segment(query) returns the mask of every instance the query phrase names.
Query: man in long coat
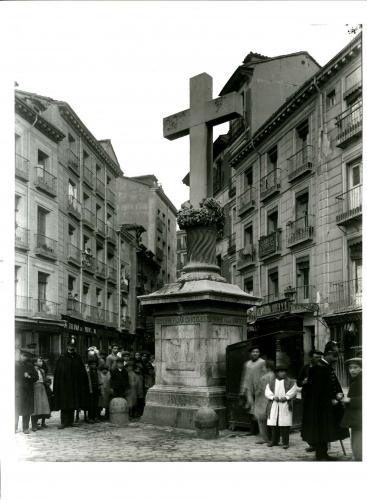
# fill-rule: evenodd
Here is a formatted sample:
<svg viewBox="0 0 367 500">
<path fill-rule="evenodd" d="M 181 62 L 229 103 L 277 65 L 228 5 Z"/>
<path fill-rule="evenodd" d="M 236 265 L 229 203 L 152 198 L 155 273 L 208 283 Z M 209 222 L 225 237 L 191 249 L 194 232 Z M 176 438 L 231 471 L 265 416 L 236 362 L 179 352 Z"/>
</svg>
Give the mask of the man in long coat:
<svg viewBox="0 0 367 500">
<path fill-rule="evenodd" d="M 61 355 L 56 364 L 54 376 L 54 387 L 55 409 L 61 411 L 61 424 L 58 429 L 62 429 L 73 425 L 75 410 L 82 409 L 86 410 L 88 406 L 88 397 L 89 393 L 88 384 L 88 379 L 86 369 L 80 356 L 75 352 L 75 339 L 72 338 L 68 343 L 66 353 Z"/>
<path fill-rule="evenodd" d="M 310 368 L 307 383 L 307 397 L 303 400 L 304 406 L 302 428 L 301 434 L 304 441 L 308 442 L 316 450 L 316 460 L 334 460 L 327 454 L 328 443 L 344 439 L 349 436 L 349 430 L 341 428 L 340 424 L 343 414 L 343 407 L 341 401 L 343 397 L 342 389 L 334 371 L 332 365 L 337 359 L 337 353 L 333 350 L 331 351 L 326 351 L 320 363 Z"/>
<path fill-rule="evenodd" d="M 17 431 L 19 416 L 22 416 L 22 421 L 23 431 L 25 434 L 29 434 L 29 425 L 31 414 L 33 414 L 34 408 L 34 384 L 38 379 L 37 373 L 30 359 L 32 355 L 31 353 L 25 350 L 20 350 L 20 360 L 15 362 L 15 431 Z"/>
</svg>

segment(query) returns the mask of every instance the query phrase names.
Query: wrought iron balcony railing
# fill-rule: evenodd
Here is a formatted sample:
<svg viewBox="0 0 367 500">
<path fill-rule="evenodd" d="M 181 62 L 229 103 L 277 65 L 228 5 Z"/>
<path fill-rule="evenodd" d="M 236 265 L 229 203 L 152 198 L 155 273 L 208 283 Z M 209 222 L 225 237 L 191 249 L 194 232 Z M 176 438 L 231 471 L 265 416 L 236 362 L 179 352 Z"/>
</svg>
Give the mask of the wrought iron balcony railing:
<svg viewBox="0 0 367 500">
<path fill-rule="evenodd" d="M 104 198 L 105 198 L 105 186 L 104 181 L 97 177 L 96 178 L 96 192 L 101 196 Z"/>
<path fill-rule="evenodd" d="M 26 296 L 22 296 L 16 295 L 15 298 L 15 314 L 18 316 L 29 316 L 31 312 L 32 306 L 31 302 L 31 298 Z"/>
<path fill-rule="evenodd" d="M 87 226 L 93 230 L 95 228 L 96 220 L 95 215 L 93 212 L 93 211 L 86 207 L 83 207 L 83 213 L 82 218 L 83 224 Z"/>
<path fill-rule="evenodd" d="M 281 229 L 277 229 L 277 230 L 267 235 L 260 237 L 259 244 L 259 258 L 262 259 L 278 254 L 281 250 Z"/>
<path fill-rule="evenodd" d="M 83 166 L 83 181 L 89 185 L 92 189 L 94 186 L 94 177 L 93 172 L 85 163 Z"/>
<path fill-rule="evenodd" d="M 117 313 L 112 311 L 106 310 L 106 323 L 110 326 L 117 327 L 118 318 L 118 314 Z"/>
<path fill-rule="evenodd" d="M 82 302 L 81 303 L 81 314 L 83 318 L 83 319 L 87 320 L 92 321 L 92 306 L 89 304 Z"/>
<path fill-rule="evenodd" d="M 280 192 L 280 186 L 281 188 L 280 179 L 280 169 L 277 168 L 272 171 L 260 179 L 260 197 L 262 201 L 267 198 Z"/>
<path fill-rule="evenodd" d="M 237 259 L 236 268 L 239 269 L 249 266 L 255 263 L 256 259 L 256 250 L 254 245 L 252 244 L 247 244 L 244 248 L 239 250 Z"/>
<path fill-rule="evenodd" d="M 29 179 L 29 160 L 19 154 L 15 154 L 15 173 L 16 177 L 24 181 L 28 181 Z"/>
<path fill-rule="evenodd" d="M 25 250 L 29 249 L 29 230 L 20 226 L 16 225 L 15 230 L 15 248 Z"/>
<path fill-rule="evenodd" d="M 96 229 L 97 233 L 98 233 L 103 237 L 107 236 L 106 235 L 106 226 L 105 221 L 97 217 L 96 220 Z"/>
<path fill-rule="evenodd" d="M 359 185 L 338 196 L 337 197 L 337 210 L 336 221 L 338 225 L 343 225 L 350 221 L 361 217 L 362 213 L 362 185 Z"/>
<path fill-rule="evenodd" d="M 36 317 L 37 316 L 58 316 L 58 310 L 59 304 L 45 299 L 34 299 L 35 308 L 34 308 Z"/>
<path fill-rule="evenodd" d="M 82 255 L 82 253 L 80 249 L 76 246 L 70 243 L 68 245 L 68 253 L 67 255 L 68 261 L 73 263 L 79 266 L 81 265 Z"/>
<path fill-rule="evenodd" d="M 287 244 L 289 247 L 300 243 L 305 241 L 312 240 L 314 236 L 315 218 L 313 215 L 306 215 L 299 218 L 294 221 L 287 223 Z"/>
<path fill-rule="evenodd" d="M 96 269 L 96 265 L 94 256 L 93 256 L 89 253 L 84 251 L 82 254 L 82 267 L 84 271 L 94 274 Z"/>
<path fill-rule="evenodd" d="M 109 188 L 108 187 L 106 191 L 106 195 L 107 203 L 108 203 L 113 207 L 115 207 L 116 202 L 115 199 L 115 193 Z"/>
<path fill-rule="evenodd" d="M 49 194 L 53 197 L 57 195 L 56 177 L 49 172 L 42 166 L 36 166 L 35 169 L 35 186 L 40 190 Z"/>
<path fill-rule="evenodd" d="M 123 293 L 128 293 L 129 291 L 129 286 L 128 282 L 124 282 L 122 279 L 121 283 L 121 287 L 120 285 L 121 291 Z"/>
<path fill-rule="evenodd" d="M 131 325 L 131 320 L 130 316 L 122 316 L 120 321 L 121 323 L 121 328 L 126 329 L 130 329 Z"/>
<path fill-rule="evenodd" d="M 244 193 L 238 197 L 237 202 L 237 212 L 239 216 L 241 216 L 248 212 L 250 210 L 254 208 L 255 208 L 256 202 L 255 193 L 255 189 L 251 186 L 252 187 L 248 187 Z"/>
<path fill-rule="evenodd" d="M 68 297 L 66 300 L 66 311 L 68 315 L 71 315 L 79 317 L 81 316 L 81 302 L 75 298 L 73 297 Z"/>
<path fill-rule="evenodd" d="M 292 181 L 304 174 L 313 171 L 313 150 L 312 146 L 308 145 L 296 152 L 292 157 L 288 158 L 288 177 L 289 181 Z"/>
<path fill-rule="evenodd" d="M 107 235 L 108 242 L 109 242 L 116 245 L 116 233 L 115 228 L 107 223 L 106 225 Z"/>
<path fill-rule="evenodd" d="M 71 195 L 67 195 L 67 207 L 69 214 L 73 215 L 75 217 L 80 220 L 81 216 L 81 204 L 75 197 Z"/>
<path fill-rule="evenodd" d="M 362 309 L 362 278 L 347 281 L 331 283 L 330 286 L 330 291 L 329 304 L 334 312 L 338 312 L 358 309 Z"/>
<path fill-rule="evenodd" d="M 67 154 L 67 159 L 68 167 L 72 169 L 77 175 L 79 175 L 80 169 L 79 164 L 80 166 L 80 162 L 79 157 L 75 152 L 70 149 L 68 149 Z"/>
<path fill-rule="evenodd" d="M 110 282 L 115 283 L 117 282 L 117 274 L 116 267 L 113 265 L 109 264 L 107 267 L 108 271 L 107 278 Z"/>
<path fill-rule="evenodd" d="M 355 138 L 360 136 L 362 132 L 362 103 L 363 102 L 359 101 L 339 115 L 336 119 L 336 123 L 338 127 L 337 146 L 343 148 L 347 146 L 351 140 Z"/>
<path fill-rule="evenodd" d="M 35 253 L 42 256 L 53 259 L 57 259 L 57 240 L 49 238 L 42 234 L 38 233 L 35 235 L 36 243 Z"/>
</svg>

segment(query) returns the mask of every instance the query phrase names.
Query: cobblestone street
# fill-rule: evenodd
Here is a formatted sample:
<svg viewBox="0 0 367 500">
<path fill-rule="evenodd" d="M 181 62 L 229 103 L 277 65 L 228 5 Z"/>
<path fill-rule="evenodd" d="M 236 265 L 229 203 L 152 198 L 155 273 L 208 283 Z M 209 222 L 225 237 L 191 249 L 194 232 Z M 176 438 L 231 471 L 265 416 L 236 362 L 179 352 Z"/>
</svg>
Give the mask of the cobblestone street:
<svg viewBox="0 0 367 500">
<path fill-rule="evenodd" d="M 59 422 L 57 413 L 48 422 L 49 427 L 26 435 L 18 431 L 16 435 L 17 454 L 20 460 L 62 462 L 79 462 L 140 461 L 153 462 L 198 461 L 202 462 L 219 461 L 314 461 L 314 454 L 305 452 L 306 444 L 301 439 L 298 430 L 290 434 L 290 449 L 285 450 L 281 447 L 269 448 L 265 445 L 256 445 L 257 437 L 245 436 L 245 432 L 225 430 L 221 431 L 219 439 L 215 440 L 198 439 L 194 431 L 173 429 L 168 427 L 159 427 L 134 421 L 124 428 L 118 428 L 109 423 L 86 424 L 83 420 L 77 426 L 60 430 L 56 428 Z M 332 443 L 329 454 L 343 461 L 351 461 L 350 439 L 345 439 L 344 444 L 347 456 L 343 456 L 340 442 Z"/>
</svg>

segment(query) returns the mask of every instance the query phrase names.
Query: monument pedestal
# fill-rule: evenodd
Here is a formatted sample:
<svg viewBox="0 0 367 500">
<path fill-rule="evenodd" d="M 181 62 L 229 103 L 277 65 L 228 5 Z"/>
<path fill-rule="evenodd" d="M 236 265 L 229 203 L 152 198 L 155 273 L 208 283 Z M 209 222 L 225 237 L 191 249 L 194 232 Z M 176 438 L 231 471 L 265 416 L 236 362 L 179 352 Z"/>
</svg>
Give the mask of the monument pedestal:
<svg viewBox="0 0 367 500">
<path fill-rule="evenodd" d="M 185 275 L 177 282 L 168 285 L 148 296 L 141 297 L 143 306 L 151 308 L 154 316 L 155 330 L 156 385 L 148 390 L 142 422 L 194 429 L 194 416 L 200 407 L 210 407 L 217 412 L 219 419 L 219 428 L 224 428 L 226 421 L 225 387 L 226 355 L 226 346 L 246 339 L 246 310 L 258 303 L 258 299 L 243 292 L 238 286 L 227 283 L 218 275 L 217 280 L 206 279 L 203 273 L 203 279 L 192 279 L 185 282 Z"/>
</svg>

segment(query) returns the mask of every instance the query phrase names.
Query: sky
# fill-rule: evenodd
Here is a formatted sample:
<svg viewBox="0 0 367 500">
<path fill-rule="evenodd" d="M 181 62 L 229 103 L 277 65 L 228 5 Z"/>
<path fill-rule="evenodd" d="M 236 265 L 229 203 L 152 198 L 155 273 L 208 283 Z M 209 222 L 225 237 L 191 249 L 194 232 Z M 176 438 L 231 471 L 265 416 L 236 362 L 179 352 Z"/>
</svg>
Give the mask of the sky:
<svg viewBox="0 0 367 500">
<path fill-rule="evenodd" d="M 162 137 L 162 118 L 189 107 L 189 78 L 205 71 L 213 77 L 214 98 L 249 51 L 271 56 L 307 50 L 322 66 L 352 39 L 345 24 L 355 25 L 360 21 L 359 10 L 350 1 L 346 16 L 344 2 L 333 2 L 333 9 L 321 7 L 322 2 L 310 2 L 310 7 L 297 2 L 112 2 L 7 2 L 6 8 L 2 10 L 4 26 L 11 39 L 11 56 L 6 59 L 2 69 L 11 74 L 21 90 L 30 91 L 68 102 L 97 139 L 111 139 L 124 174 L 130 176 L 154 173 L 162 184 L 165 191 L 177 208 L 189 198 L 188 188 L 181 183 L 189 168 L 189 141 L 188 136 L 171 142 Z M 229 130 L 226 124 L 215 128 L 214 137 Z"/>
</svg>

